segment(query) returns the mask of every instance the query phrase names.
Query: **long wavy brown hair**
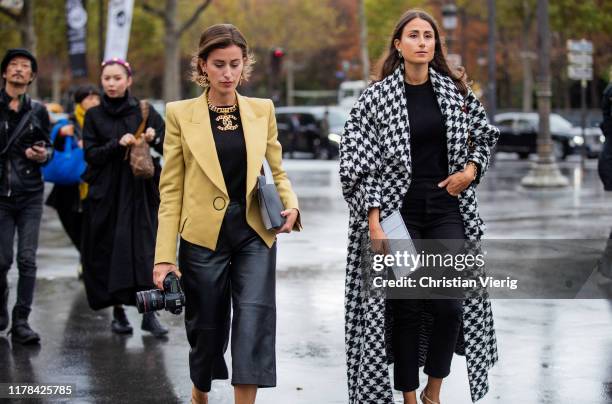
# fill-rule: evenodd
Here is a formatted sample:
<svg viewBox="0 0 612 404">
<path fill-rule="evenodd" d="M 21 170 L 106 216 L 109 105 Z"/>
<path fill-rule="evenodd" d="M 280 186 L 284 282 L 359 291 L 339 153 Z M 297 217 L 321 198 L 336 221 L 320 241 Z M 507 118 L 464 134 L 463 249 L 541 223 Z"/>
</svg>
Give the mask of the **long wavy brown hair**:
<svg viewBox="0 0 612 404">
<path fill-rule="evenodd" d="M 455 70 L 450 68 L 444 54 L 440 37 L 438 25 L 433 17 L 424 11 L 416 9 L 412 9 L 405 12 L 398 21 L 393 31 L 388 48 L 377 64 L 376 72 L 373 78 L 374 81 L 380 81 L 392 74 L 405 61 L 399 55 L 395 46 L 395 40 L 401 40 L 402 34 L 405 26 L 414 19 L 419 18 L 428 22 L 431 26 L 434 32 L 435 44 L 434 57 L 428 65 L 441 74 L 449 76 L 455 83 L 461 94 L 465 96 L 468 91 L 468 86 L 465 71 L 462 67 Z"/>
</svg>

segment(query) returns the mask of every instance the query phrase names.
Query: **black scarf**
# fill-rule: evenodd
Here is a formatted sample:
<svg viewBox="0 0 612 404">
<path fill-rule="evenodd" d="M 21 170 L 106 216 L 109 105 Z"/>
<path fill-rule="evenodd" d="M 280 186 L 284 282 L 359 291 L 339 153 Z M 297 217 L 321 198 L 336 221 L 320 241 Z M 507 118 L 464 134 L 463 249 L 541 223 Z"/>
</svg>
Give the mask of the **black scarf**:
<svg viewBox="0 0 612 404">
<path fill-rule="evenodd" d="M 138 107 L 138 102 L 135 98 L 130 95 L 129 91 L 126 91 L 123 97 L 118 97 L 112 98 L 105 94 L 103 95 L 101 104 L 105 111 L 110 115 L 115 117 L 119 117 L 127 115 L 131 113 L 133 108 Z"/>
</svg>

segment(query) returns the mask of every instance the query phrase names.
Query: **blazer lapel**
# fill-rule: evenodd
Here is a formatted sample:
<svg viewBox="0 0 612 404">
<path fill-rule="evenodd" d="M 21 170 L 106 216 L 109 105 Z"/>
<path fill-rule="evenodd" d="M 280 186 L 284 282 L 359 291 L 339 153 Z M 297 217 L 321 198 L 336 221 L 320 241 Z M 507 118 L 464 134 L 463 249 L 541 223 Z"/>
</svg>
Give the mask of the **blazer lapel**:
<svg viewBox="0 0 612 404">
<path fill-rule="evenodd" d="M 204 172 L 217 187 L 228 197 L 228 194 L 219 161 L 213 136 L 210 121 L 206 96 L 205 91 L 196 101 L 193 105 L 191 121 L 186 123 L 184 127 L 183 135 L 195 159 Z"/>
<path fill-rule="evenodd" d="M 260 173 L 264 157 L 265 157 L 267 147 L 268 123 L 267 116 L 257 116 L 250 104 L 249 99 L 237 94 L 241 121 L 242 122 L 247 154 L 247 166 L 246 193 L 247 197 L 255 188 L 257 177 Z"/>
</svg>

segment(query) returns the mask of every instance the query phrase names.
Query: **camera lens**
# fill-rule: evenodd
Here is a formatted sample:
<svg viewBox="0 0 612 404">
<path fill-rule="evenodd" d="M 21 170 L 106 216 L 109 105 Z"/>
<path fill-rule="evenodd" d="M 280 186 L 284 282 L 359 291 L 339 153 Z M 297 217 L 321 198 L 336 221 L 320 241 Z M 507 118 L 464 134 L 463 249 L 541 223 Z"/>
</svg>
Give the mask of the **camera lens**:
<svg viewBox="0 0 612 404">
<path fill-rule="evenodd" d="M 136 298 L 137 308 L 140 313 L 145 313 L 160 310 L 165 307 L 164 298 L 162 291 L 155 289 L 153 290 L 137 292 Z"/>
</svg>

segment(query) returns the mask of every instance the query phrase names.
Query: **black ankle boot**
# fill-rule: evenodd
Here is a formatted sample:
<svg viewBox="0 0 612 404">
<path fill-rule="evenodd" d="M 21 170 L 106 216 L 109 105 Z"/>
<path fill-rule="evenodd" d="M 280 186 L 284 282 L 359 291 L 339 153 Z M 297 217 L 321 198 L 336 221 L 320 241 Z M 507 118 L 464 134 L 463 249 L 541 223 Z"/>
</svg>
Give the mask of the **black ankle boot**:
<svg viewBox="0 0 612 404">
<path fill-rule="evenodd" d="M 25 345 L 33 344 L 37 344 L 40 342 L 40 338 L 39 334 L 32 330 L 32 329 L 28 323 L 29 310 L 21 310 L 15 307 L 12 313 L 12 325 L 9 332 L 13 342 Z"/>
<path fill-rule="evenodd" d="M 0 291 L 0 331 L 5 330 L 8 326 L 9 323 L 8 302 L 9 291 L 7 286 L 4 291 Z"/>
<path fill-rule="evenodd" d="M 159 321 L 157 317 L 157 312 L 150 312 L 148 313 L 144 313 L 143 316 L 141 328 L 143 330 L 151 332 L 154 336 L 159 338 L 164 336 L 168 333 L 168 329 L 162 325 Z"/>
<path fill-rule="evenodd" d="M 119 334 L 132 334 L 133 330 L 132 326 L 131 326 L 123 308 L 124 307 L 113 307 L 113 320 L 111 324 L 111 328 L 114 333 Z"/>
</svg>

